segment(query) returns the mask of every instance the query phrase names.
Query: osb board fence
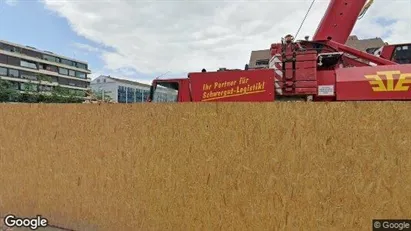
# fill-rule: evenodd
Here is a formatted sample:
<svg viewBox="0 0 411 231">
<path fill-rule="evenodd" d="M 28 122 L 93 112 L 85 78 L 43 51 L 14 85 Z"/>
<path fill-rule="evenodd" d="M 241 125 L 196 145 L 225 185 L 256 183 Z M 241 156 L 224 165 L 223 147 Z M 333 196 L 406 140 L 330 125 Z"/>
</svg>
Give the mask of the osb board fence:
<svg viewBox="0 0 411 231">
<path fill-rule="evenodd" d="M 411 103 L 379 103 L 248 103 L 198 104 L 72 105 L 0 105 L 0 215 L 11 213 L 24 217 L 40 214 L 53 224 L 75 230 L 370 230 L 374 218 L 411 218 Z"/>
</svg>

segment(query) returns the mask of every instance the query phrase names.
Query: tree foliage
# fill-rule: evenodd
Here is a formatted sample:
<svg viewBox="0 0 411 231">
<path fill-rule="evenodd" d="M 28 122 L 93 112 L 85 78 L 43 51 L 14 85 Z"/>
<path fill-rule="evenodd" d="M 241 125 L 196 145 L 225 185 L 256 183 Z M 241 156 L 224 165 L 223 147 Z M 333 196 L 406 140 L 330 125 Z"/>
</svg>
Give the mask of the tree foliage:
<svg viewBox="0 0 411 231">
<path fill-rule="evenodd" d="M 111 102 L 113 100 L 109 95 L 107 91 L 103 90 L 96 91 L 94 90 L 93 89 L 92 94 L 97 100 L 105 102 Z"/>
<path fill-rule="evenodd" d="M 29 82 L 23 83 L 24 89 L 19 90 L 15 82 L 0 79 L 0 102 L 12 102 L 35 103 L 80 103 L 84 102 L 85 91 L 77 92 L 74 90 L 69 89 L 58 86 L 54 86 L 52 90 L 47 93 L 40 91 L 38 83 L 34 83 L 30 80 Z M 39 74 L 36 79 L 41 83 L 45 83 L 46 82 L 51 83 L 52 81 L 51 77 Z"/>
<path fill-rule="evenodd" d="M 14 88 L 14 84 L 12 82 L 3 80 L 0 79 L 0 102 L 15 102 L 18 100 L 19 96 L 19 91 Z"/>
</svg>

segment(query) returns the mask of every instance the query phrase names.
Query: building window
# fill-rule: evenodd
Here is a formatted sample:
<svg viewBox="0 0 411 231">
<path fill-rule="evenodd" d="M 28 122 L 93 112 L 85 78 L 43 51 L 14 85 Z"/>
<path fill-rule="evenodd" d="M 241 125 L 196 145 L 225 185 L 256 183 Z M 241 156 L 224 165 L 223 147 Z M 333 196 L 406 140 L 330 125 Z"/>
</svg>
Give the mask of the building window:
<svg viewBox="0 0 411 231">
<path fill-rule="evenodd" d="M 87 84 L 81 81 L 78 81 L 70 79 L 64 78 L 60 78 L 59 80 L 59 84 L 64 85 L 80 87 L 87 87 Z"/>
<path fill-rule="evenodd" d="M 174 89 L 168 88 L 163 89 L 163 91 L 159 91 L 160 89 L 158 88 L 155 93 L 153 101 L 156 102 L 175 102 L 177 101 L 178 91 Z"/>
<path fill-rule="evenodd" d="M 63 68 L 59 68 L 59 74 L 66 75 L 68 75 L 68 69 Z"/>
<path fill-rule="evenodd" d="M 268 65 L 269 63 L 269 59 L 265 59 L 263 60 L 258 60 L 256 61 L 256 65 Z"/>
<path fill-rule="evenodd" d="M 86 78 L 86 74 L 81 72 L 76 72 L 76 77 L 82 78 L 85 79 Z"/>
<path fill-rule="evenodd" d="M 127 90 L 127 103 L 131 103 L 135 102 L 135 90 L 132 88 L 128 87 Z"/>
<path fill-rule="evenodd" d="M 20 66 L 21 62 L 20 63 L 20 58 L 17 58 L 12 56 L 8 56 L 8 64 L 11 65 L 16 66 Z"/>
<path fill-rule="evenodd" d="M 78 62 L 76 66 L 81 69 L 85 69 L 86 70 L 87 69 L 87 65 L 85 64 L 79 63 Z"/>
<path fill-rule="evenodd" d="M 37 80 L 37 76 L 33 73 L 22 71 L 20 73 L 20 77 L 24 79 L 35 80 Z"/>
<path fill-rule="evenodd" d="M 43 55 L 43 59 L 51 62 L 55 62 L 59 63 L 60 61 L 60 59 L 56 57 L 48 55 Z"/>
<path fill-rule="evenodd" d="M 8 60 L 7 56 L 2 54 L 0 54 L 0 63 L 6 64 L 8 63 L 7 59 Z"/>
<path fill-rule="evenodd" d="M 48 71 L 57 72 L 57 67 L 55 66 L 50 65 L 46 64 L 42 64 L 41 68 Z"/>
<path fill-rule="evenodd" d="M 39 76 L 36 75 L 36 76 L 39 81 L 48 82 L 52 83 L 53 82 L 57 82 L 57 78 L 52 76 L 45 75 Z"/>
<path fill-rule="evenodd" d="M 75 77 L 75 71 L 71 70 L 69 70 L 69 76 L 71 76 Z"/>
<path fill-rule="evenodd" d="M 21 48 L 12 46 L 5 44 L 4 45 L 4 50 L 7 51 L 12 52 L 21 53 Z"/>
<path fill-rule="evenodd" d="M 19 77 L 19 71 L 14 69 L 9 69 L 9 76 L 12 77 Z"/>
<path fill-rule="evenodd" d="M 74 66 L 72 61 L 64 59 L 61 59 L 61 63 L 66 65 L 73 66 Z"/>
<path fill-rule="evenodd" d="M 118 88 L 118 98 L 117 96 L 118 100 L 117 99 L 118 103 L 126 103 L 127 101 L 126 87 L 120 86 Z"/>
<path fill-rule="evenodd" d="M 137 88 L 135 91 L 136 91 L 136 102 L 144 102 L 146 101 L 148 97 L 150 92 L 147 90 Z"/>
<path fill-rule="evenodd" d="M 100 83 L 100 79 L 97 79 L 97 83 Z"/>
<path fill-rule="evenodd" d="M 7 69 L 5 68 L 0 67 L 0 76 L 7 76 Z"/>
<path fill-rule="evenodd" d="M 20 62 L 20 66 L 33 69 L 37 69 L 37 67 L 36 63 L 30 62 L 25 60 L 21 60 Z"/>
<path fill-rule="evenodd" d="M 69 79 L 65 78 L 58 78 L 58 83 L 62 85 L 68 85 L 69 81 Z"/>
<path fill-rule="evenodd" d="M 407 64 L 411 63 L 411 46 L 405 45 L 399 45 L 401 46 L 397 46 L 394 53 L 393 58 L 394 61 L 400 64 Z"/>
<path fill-rule="evenodd" d="M 22 49 L 21 53 L 31 57 L 40 58 L 40 59 L 42 58 L 42 54 L 38 52 L 27 49 Z"/>
<path fill-rule="evenodd" d="M 136 89 L 136 102 L 142 102 L 143 98 L 143 90 L 141 89 Z"/>
</svg>

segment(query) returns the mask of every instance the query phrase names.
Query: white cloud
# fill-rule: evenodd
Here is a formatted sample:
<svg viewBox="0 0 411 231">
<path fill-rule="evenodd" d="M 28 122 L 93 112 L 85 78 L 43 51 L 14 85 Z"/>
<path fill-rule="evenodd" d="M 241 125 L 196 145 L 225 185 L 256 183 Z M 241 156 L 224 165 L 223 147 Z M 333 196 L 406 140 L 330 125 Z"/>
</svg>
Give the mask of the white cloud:
<svg viewBox="0 0 411 231">
<path fill-rule="evenodd" d="M 389 34 L 383 39 L 387 42 L 391 44 L 400 43 L 411 43 L 411 0 L 375 0 L 373 5 L 371 6 L 363 19 L 359 20 L 354 31 L 362 36 L 367 37 L 380 37 Z M 394 21 L 394 23 L 388 26 L 379 24 L 377 20 Z"/>
<path fill-rule="evenodd" d="M 115 51 L 100 51 L 106 69 L 118 69 L 131 68 L 144 73 L 161 73 L 169 71 L 176 73 L 195 71 L 199 71 L 203 68 L 214 70 L 220 67 L 237 68 L 243 68 L 248 61 L 251 50 L 270 48 L 271 43 L 279 42 L 281 37 L 289 33 L 295 34 L 312 0 L 283 0 L 259 1 L 255 0 L 239 1 L 190 1 L 186 0 L 174 1 L 147 1 L 109 0 L 89 1 L 55 0 L 43 0 L 46 6 L 67 19 L 74 31 L 92 41 L 102 45 L 113 47 Z M 387 32 L 387 28 L 378 24 L 376 20 L 380 18 L 397 21 L 393 24 L 387 39 L 389 43 L 411 42 L 411 0 L 376 0 L 363 19 L 358 22 L 354 32 L 361 38 L 382 36 Z M 299 34 L 299 40 L 306 35 L 312 36 L 324 13 L 329 1 L 323 0 L 317 0 Z"/>
<path fill-rule="evenodd" d="M 91 46 L 91 45 L 80 43 L 74 43 L 73 46 L 81 50 L 88 52 L 101 52 L 101 50 L 99 48 Z"/>
</svg>

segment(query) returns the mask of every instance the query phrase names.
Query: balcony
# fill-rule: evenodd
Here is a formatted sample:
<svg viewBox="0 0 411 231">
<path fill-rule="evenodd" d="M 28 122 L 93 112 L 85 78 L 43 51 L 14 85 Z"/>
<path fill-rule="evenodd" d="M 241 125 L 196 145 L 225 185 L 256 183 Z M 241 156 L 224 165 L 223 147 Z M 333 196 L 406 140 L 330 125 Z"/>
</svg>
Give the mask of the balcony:
<svg viewBox="0 0 411 231">
<path fill-rule="evenodd" d="M 43 59 L 26 55 L 19 52 L 14 52 L 2 50 L 0 50 L 0 54 L 2 54 L 19 58 L 24 59 L 31 61 L 52 65 L 65 68 L 70 69 L 77 71 L 86 73 L 87 74 L 91 74 L 91 71 L 87 69 L 83 69 L 73 66 L 68 65 L 61 63 L 50 61 Z"/>
</svg>

